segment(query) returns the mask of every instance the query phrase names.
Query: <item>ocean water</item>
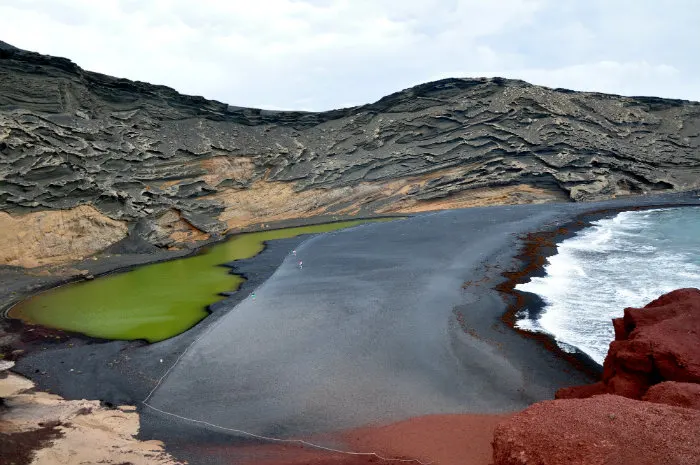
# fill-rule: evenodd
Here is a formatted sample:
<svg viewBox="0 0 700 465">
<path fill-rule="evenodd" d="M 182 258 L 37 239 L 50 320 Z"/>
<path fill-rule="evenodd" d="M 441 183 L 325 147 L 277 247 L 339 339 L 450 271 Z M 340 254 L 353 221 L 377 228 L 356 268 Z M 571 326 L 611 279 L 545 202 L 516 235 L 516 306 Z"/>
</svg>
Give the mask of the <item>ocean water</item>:
<svg viewBox="0 0 700 465">
<path fill-rule="evenodd" d="M 601 364 L 614 337 L 611 319 L 622 316 L 625 307 L 641 307 L 662 294 L 682 287 L 700 287 L 700 207 L 686 207 L 622 212 L 611 218 L 599 220 L 558 245 L 557 254 L 549 257 L 545 276 L 532 278 L 528 283 L 518 285 L 515 289 L 536 294 L 544 301 L 546 307 L 532 317 L 527 309 L 520 312 L 517 322 L 519 328 L 530 331 L 543 332 L 553 336 L 564 350 L 579 349 Z"/>
</svg>

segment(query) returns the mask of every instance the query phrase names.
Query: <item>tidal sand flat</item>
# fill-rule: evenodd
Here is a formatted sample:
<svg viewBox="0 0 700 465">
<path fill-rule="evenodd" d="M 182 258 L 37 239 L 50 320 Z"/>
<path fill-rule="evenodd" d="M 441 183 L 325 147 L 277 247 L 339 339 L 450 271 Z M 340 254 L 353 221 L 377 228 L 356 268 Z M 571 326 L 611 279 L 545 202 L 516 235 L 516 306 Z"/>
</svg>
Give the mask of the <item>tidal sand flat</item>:
<svg viewBox="0 0 700 465">
<path fill-rule="evenodd" d="M 263 251 L 265 241 L 326 232 L 362 224 L 368 220 L 348 221 L 240 234 L 218 244 L 205 248 L 199 253 L 190 257 L 144 266 L 131 271 L 64 286 L 33 296 L 10 309 L 9 316 L 30 323 L 79 333 L 98 338 L 127 340 L 140 339 L 155 342 L 180 334 L 208 315 L 207 306 L 222 299 L 221 293 L 236 290 L 245 279 L 240 275 L 231 273 L 223 264 L 252 257 Z"/>
</svg>

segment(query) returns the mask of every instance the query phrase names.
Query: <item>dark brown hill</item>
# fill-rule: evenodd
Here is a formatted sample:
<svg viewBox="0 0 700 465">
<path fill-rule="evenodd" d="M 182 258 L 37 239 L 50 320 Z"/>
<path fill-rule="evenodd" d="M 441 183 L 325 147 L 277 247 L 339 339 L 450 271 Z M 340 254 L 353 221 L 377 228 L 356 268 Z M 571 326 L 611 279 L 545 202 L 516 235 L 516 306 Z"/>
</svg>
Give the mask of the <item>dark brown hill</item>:
<svg viewBox="0 0 700 465">
<path fill-rule="evenodd" d="M 501 79 L 448 79 L 421 85 L 387 96 L 370 105 L 317 113 L 270 111 L 235 107 L 219 102 L 180 94 L 171 88 L 86 72 L 69 60 L 0 46 L 0 231 L 2 243 L 31 243 L 29 250 L 8 248 L 0 255 L 0 262 L 27 266 L 68 261 L 92 253 L 132 233 L 160 247 L 176 246 L 247 226 L 299 217 L 404 212 L 487 204 L 602 199 L 621 195 L 691 190 L 700 187 L 700 103 L 647 97 L 633 98 L 539 87 L 520 81 Z"/>
</svg>

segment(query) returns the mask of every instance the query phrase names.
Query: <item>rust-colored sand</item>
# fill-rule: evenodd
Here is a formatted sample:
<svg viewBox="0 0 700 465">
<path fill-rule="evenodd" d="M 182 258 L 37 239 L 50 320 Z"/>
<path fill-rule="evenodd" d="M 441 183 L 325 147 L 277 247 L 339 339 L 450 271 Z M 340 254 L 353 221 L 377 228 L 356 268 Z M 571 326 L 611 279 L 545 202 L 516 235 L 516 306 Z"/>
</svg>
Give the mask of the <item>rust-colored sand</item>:
<svg viewBox="0 0 700 465">
<path fill-rule="evenodd" d="M 383 460 L 376 456 L 370 455 L 355 455 L 331 452 L 299 445 L 274 445 L 242 447 L 232 451 L 207 451 L 207 456 L 225 456 L 233 459 L 231 463 L 246 465 L 369 465 L 396 465 L 401 462 L 390 460 Z M 411 463 L 402 462 L 407 465 Z"/>
<path fill-rule="evenodd" d="M 322 438 L 309 439 L 310 441 L 323 444 L 336 443 L 338 448 L 359 452 L 373 452 L 378 455 L 352 455 L 333 453 L 295 445 L 270 445 L 249 447 L 238 449 L 236 454 L 245 464 L 276 465 L 300 465 L 304 464 L 319 465 L 402 464 L 463 465 L 489 465 L 492 461 L 492 444 L 494 430 L 499 423 L 512 415 L 447 414 L 422 416 L 387 425 L 362 427 Z M 399 462 L 391 459 L 415 460 L 415 462 Z"/>
<path fill-rule="evenodd" d="M 372 450 L 381 452 L 383 456 L 413 458 L 425 463 L 429 462 L 435 465 L 489 465 L 492 460 L 492 446 L 493 434 L 497 424 L 512 415 L 453 414 L 451 415 L 430 415 L 412 418 L 404 421 L 383 426 L 362 428 L 350 431 L 343 435 L 348 444 L 355 450 Z"/>
<path fill-rule="evenodd" d="M 564 399 L 537 403 L 499 425 L 494 435 L 494 465 L 502 465 L 696 465 L 700 464 L 700 412 L 696 410 L 630 399 L 622 396 L 605 394 L 585 399 Z"/>
</svg>

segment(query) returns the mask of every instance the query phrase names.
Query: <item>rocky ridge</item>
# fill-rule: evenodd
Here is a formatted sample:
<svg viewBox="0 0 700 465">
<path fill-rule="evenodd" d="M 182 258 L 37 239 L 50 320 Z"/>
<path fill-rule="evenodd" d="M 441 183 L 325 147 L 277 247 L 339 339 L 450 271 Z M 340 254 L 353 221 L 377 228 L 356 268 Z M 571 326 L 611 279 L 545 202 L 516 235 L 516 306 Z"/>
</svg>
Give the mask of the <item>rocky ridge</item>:
<svg viewBox="0 0 700 465">
<path fill-rule="evenodd" d="M 560 200 L 584 201 L 631 194 L 693 190 L 700 187 L 700 103 L 646 97 L 632 98 L 538 87 L 521 81 L 501 79 L 447 79 L 421 85 L 387 96 L 373 104 L 318 113 L 284 112 L 235 107 L 220 102 L 180 94 L 170 88 L 106 76 L 82 69 L 69 60 L 20 50 L 6 45 L 0 46 L 0 208 L 13 218 L 0 218 L 0 227 L 10 232 L 23 215 L 92 206 L 101 216 L 94 221 L 111 227 L 98 228 L 104 236 L 74 242 L 84 232 L 76 220 L 61 221 L 48 233 L 67 246 L 57 255 L 48 246 L 26 254 L 0 253 L 0 263 L 29 266 L 66 262 L 100 250 L 103 245 L 128 237 L 143 239 L 159 247 L 176 247 L 253 225 L 296 218 L 329 215 L 381 214 L 499 203 L 521 203 Z"/>
</svg>

